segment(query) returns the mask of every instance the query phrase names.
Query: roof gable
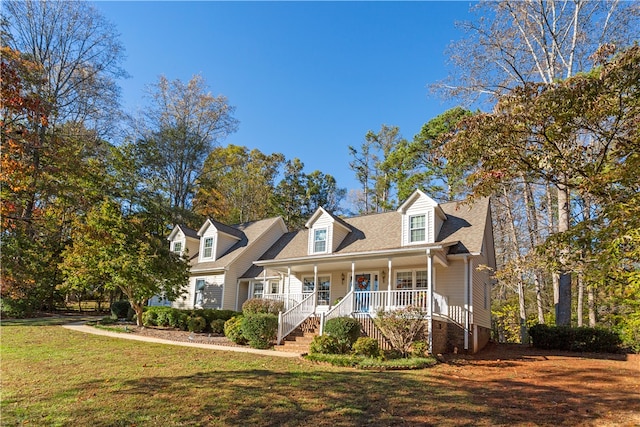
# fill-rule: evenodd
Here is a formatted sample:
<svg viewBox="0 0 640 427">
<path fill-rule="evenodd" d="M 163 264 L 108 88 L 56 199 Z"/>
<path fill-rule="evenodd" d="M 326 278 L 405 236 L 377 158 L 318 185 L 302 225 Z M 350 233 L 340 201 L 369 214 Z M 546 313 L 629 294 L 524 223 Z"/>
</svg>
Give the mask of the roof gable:
<svg viewBox="0 0 640 427">
<path fill-rule="evenodd" d="M 397 211 L 404 214 L 411 208 L 416 201 L 421 200 L 425 206 L 434 208 L 436 213 L 442 220 L 446 220 L 446 216 L 444 212 L 438 203 L 433 199 L 417 188 L 399 207 Z"/>
<path fill-rule="evenodd" d="M 334 215 L 325 210 L 323 207 L 319 207 L 307 222 L 306 221 L 305 228 L 312 228 L 316 221 L 324 215 L 330 218 L 331 222 L 335 225 L 337 225 L 343 228 L 348 232 L 351 231 L 351 227 L 345 221 Z"/>
<path fill-rule="evenodd" d="M 236 240 L 241 240 L 243 237 L 243 232 L 238 229 L 221 223 L 210 218 L 207 219 L 201 228 L 198 230 L 197 235 L 201 236 L 205 234 L 209 227 L 214 227 L 218 232 L 226 235 Z"/>
<path fill-rule="evenodd" d="M 182 232 L 185 236 L 190 238 L 197 239 L 199 238 L 198 233 L 198 232 L 182 224 L 176 224 L 167 238 L 167 240 L 173 240 L 178 233 L 178 232 Z"/>
</svg>

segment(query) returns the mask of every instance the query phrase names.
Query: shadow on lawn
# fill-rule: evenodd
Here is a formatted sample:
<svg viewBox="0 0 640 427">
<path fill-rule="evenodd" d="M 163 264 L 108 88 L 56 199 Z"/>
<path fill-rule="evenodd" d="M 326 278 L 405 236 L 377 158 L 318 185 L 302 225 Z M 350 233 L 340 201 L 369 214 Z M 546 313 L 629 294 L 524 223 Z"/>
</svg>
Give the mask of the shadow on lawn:
<svg viewBox="0 0 640 427">
<path fill-rule="evenodd" d="M 594 380 L 616 384 L 625 373 L 601 369 L 574 372 L 569 382 L 560 387 L 545 385 L 543 376 L 537 385 L 522 379 L 504 379 L 488 382 L 456 378 L 445 372 L 430 371 L 394 372 L 327 371 L 275 372 L 265 368 L 242 371 L 201 372 L 184 376 L 150 376 L 123 382 L 118 390 L 108 391 L 107 399 L 123 399 L 117 418 L 108 420 L 105 425 L 131 424 L 133 419 L 141 415 L 149 420 L 161 413 L 164 425 L 179 425 L 281 426 L 307 425 L 328 426 L 369 425 L 378 426 L 401 425 L 462 425 L 475 426 L 505 424 L 562 425 L 595 424 L 610 411 L 632 413 L 640 407 L 639 397 L 622 389 L 603 393 L 588 384 Z M 82 408 L 81 420 L 95 419 L 92 406 Z M 82 388 L 94 388 L 100 384 L 88 382 Z M 549 376 L 558 374 L 552 371 Z"/>
</svg>

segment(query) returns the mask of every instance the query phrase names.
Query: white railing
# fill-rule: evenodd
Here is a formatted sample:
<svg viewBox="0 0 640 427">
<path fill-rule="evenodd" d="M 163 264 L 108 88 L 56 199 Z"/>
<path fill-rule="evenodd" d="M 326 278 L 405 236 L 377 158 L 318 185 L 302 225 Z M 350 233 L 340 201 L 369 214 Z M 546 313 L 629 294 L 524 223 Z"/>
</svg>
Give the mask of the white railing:
<svg viewBox="0 0 640 427">
<path fill-rule="evenodd" d="M 305 297 L 301 302 L 285 312 L 279 312 L 277 344 L 281 344 L 283 339 L 292 332 L 312 314 L 315 312 L 316 300 L 316 292 L 314 292 Z"/>
<path fill-rule="evenodd" d="M 285 311 L 291 309 L 302 301 L 308 294 L 263 294 L 261 298 L 272 300 L 280 301 L 284 302 L 285 306 Z"/>
<path fill-rule="evenodd" d="M 354 291 L 352 290 L 328 311 L 324 314 L 324 318 L 323 318 L 325 322 L 332 318 L 349 316 L 353 313 L 354 301 Z M 321 321 L 321 336 L 324 324 Z"/>
</svg>

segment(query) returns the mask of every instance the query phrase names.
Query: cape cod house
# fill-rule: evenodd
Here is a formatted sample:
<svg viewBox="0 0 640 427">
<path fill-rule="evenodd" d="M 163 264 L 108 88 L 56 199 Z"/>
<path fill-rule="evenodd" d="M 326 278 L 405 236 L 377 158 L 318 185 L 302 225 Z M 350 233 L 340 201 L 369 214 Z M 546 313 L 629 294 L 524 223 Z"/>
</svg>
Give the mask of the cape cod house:
<svg viewBox="0 0 640 427">
<path fill-rule="evenodd" d="M 310 319 L 314 320 L 322 334 L 322 324 L 332 317 L 351 316 L 360 319 L 366 332 L 373 337 L 378 333 L 371 319 L 380 311 L 419 305 L 427 313 L 428 341 L 431 352 L 478 351 L 488 342 L 491 328 L 490 307 L 491 269 L 496 269 L 490 208 L 488 198 L 469 205 L 461 205 L 455 202 L 439 204 L 418 189 L 395 211 L 341 219 L 320 208 L 308 220 L 305 230 L 287 232 L 281 217 L 228 227 L 209 218 L 198 232 L 177 226 L 169 237 L 173 248 L 199 251 L 191 258 L 191 276 L 188 296 L 172 304 L 179 307 L 207 307 L 239 310 L 248 298 L 269 298 L 285 301 L 285 312 L 280 314 L 278 338 L 279 342 Z"/>
</svg>

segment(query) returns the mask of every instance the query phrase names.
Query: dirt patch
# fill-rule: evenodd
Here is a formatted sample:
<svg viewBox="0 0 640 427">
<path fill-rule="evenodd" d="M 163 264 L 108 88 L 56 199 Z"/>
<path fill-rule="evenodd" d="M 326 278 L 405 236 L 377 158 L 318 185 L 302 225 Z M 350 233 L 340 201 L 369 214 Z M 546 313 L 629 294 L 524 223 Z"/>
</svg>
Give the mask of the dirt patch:
<svg viewBox="0 0 640 427">
<path fill-rule="evenodd" d="M 238 346 L 238 345 L 223 335 L 219 335 L 210 333 L 195 333 L 168 328 L 154 327 L 141 327 L 133 325 L 127 328 L 133 333 L 142 336 L 148 336 L 167 340 L 183 342 L 189 342 L 227 346 Z"/>
<path fill-rule="evenodd" d="M 484 403 L 499 412 L 505 423 L 516 425 L 591 425 L 597 420 L 596 425 L 613 426 L 640 426 L 640 355 L 580 353 L 545 351 L 519 345 L 504 345 L 490 344 L 487 348 L 475 355 L 444 355 L 445 362 L 432 369 L 434 373 L 444 385 L 454 383 L 469 391 L 475 402 Z"/>
</svg>

